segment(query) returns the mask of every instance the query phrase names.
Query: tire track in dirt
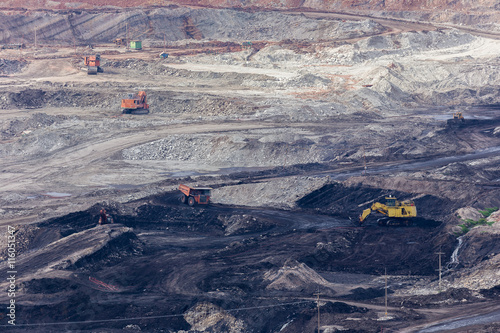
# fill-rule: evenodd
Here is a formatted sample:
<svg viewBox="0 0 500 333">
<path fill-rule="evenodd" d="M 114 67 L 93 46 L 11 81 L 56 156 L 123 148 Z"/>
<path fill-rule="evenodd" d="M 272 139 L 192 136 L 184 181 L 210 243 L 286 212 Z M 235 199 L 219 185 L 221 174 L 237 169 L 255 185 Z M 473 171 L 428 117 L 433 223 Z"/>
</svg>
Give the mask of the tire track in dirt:
<svg viewBox="0 0 500 333">
<path fill-rule="evenodd" d="M 16 173 L 22 172 L 22 174 L 11 178 L 3 182 L 3 191 L 9 191 L 17 189 L 21 183 L 30 180 L 34 183 L 43 179 L 49 179 L 65 171 L 74 172 L 79 168 L 84 169 L 103 165 L 103 161 L 107 161 L 112 155 L 124 149 L 156 140 L 160 139 L 168 135 L 176 134 L 221 132 L 237 130 L 243 130 L 265 128 L 272 126 L 268 124 L 244 123 L 229 123 L 221 124 L 207 123 L 205 124 L 193 124 L 174 126 L 170 125 L 137 133 L 137 130 L 130 131 L 115 138 L 103 138 L 93 141 L 85 142 L 76 146 L 65 148 L 56 152 L 48 157 L 41 158 L 35 162 L 31 161 L 22 162 L 16 161 L 4 165 L 4 170 L 12 169 L 11 172 Z"/>
</svg>

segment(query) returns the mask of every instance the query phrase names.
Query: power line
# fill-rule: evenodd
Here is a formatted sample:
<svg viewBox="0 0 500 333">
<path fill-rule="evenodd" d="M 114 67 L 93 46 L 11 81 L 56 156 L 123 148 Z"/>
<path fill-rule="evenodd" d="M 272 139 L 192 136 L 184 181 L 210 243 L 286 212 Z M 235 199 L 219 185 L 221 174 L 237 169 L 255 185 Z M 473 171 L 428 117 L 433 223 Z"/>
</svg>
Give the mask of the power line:
<svg viewBox="0 0 500 333">
<path fill-rule="evenodd" d="M 83 321 L 61 322 L 42 323 L 20 324 L 16 323 L 15 327 L 29 327 L 40 326 L 63 325 L 86 324 L 96 323 L 115 322 L 135 320 L 152 319 L 157 319 L 179 317 L 184 316 L 184 314 L 173 314 L 169 315 L 154 316 L 144 317 L 118 318 L 113 319 L 91 320 Z M 270 305 L 264 305 L 260 306 L 248 307 L 229 309 L 222 309 L 222 311 L 228 312 L 232 312 L 248 310 L 277 307 L 289 305 L 293 305 L 313 302 L 313 299 L 308 301 L 300 301 L 296 302 L 282 303 Z M 12 325 L 0 325 L 0 327 L 12 327 Z"/>
</svg>

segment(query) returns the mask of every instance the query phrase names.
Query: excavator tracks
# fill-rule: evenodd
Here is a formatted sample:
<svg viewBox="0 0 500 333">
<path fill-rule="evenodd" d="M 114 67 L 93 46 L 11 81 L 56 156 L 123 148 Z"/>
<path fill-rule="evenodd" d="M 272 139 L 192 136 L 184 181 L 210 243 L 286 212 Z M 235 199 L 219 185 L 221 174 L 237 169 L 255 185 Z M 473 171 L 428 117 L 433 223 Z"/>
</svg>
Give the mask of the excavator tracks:
<svg viewBox="0 0 500 333">
<path fill-rule="evenodd" d="M 408 227 L 412 226 L 417 227 L 437 227 L 442 223 L 439 221 L 416 217 L 414 218 L 379 218 L 377 221 L 377 225 L 385 227 Z"/>
</svg>

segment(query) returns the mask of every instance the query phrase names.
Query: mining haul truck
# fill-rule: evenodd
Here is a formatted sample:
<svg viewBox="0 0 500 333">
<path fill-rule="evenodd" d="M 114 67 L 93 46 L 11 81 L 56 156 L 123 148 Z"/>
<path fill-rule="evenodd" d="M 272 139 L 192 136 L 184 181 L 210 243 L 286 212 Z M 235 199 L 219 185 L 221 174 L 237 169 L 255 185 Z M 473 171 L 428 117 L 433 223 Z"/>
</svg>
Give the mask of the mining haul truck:
<svg viewBox="0 0 500 333">
<path fill-rule="evenodd" d="M 98 53 L 97 55 L 91 56 L 85 56 L 84 59 L 84 65 L 86 66 L 86 70 L 88 75 L 95 75 L 99 72 L 102 74 L 103 70 L 100 66 L 100 56 Z"/>
<path fill-rule="evenodd" d="M 183 184 L 179 184 L 179 189 L 182 193 L 180 197 L 181 203 L 186 203 L 190 206 L 194 206 L 196 204 L 208 204 L 210 200 L 211 190 L 213 189 L 206 187 L 197 187 L 193 188 Z"/>
</svg>

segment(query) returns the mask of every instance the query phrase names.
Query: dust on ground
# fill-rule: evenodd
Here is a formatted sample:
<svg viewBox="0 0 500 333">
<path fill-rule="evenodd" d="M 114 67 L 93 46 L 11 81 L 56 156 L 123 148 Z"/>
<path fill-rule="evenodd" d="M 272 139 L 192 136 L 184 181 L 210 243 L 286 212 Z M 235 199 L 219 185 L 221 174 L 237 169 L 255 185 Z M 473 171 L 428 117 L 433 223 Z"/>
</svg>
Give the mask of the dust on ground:
<svg viewBox="0 0 500 333">
<path fill-rule="evenodd" d="M 304 332 L 315 330 L 317 310 L 314 294 L 320 292 L 324 330 L 362 332 L 416 330 L 463 314 L 464 308 L 474 306 L 479 316 L 497 305 L 495 271 L 498 259 L 496 225 L 476 227 L 459 240 L 462 207 L 479 214 L 479 210 L 499 206 L 498 146 L 500 133 L 498 82 L 498 41 L 459 30 L 362 18 L 319 17 L 281 13 L 169 7 L 148 11 L 82 12 L 68 21 L 57 15 L 36 13 L 57 30 L 60 46 L 43 39 L 49 33 L 40 28 L 40 46 L 0 50 L 0 102 L 1 210 L 2 229 L 15 226 L 20 275 L 18 281 L 19 323 L 68 322 L 66 330 L 82 330 L 81 321 L 91 330 Z M 437 223 L 403 228 L 379 228 L 375 217 L 362 227 L 355 222 L 361 211 L 388 195 L 414 200 L 422 217 Z M 211 206 L 193 208 L 179 204 L 176 188 L 180 182 L 213 187 Z M 132 51 L 109 42 L 125 33 L 120 28 L 133 14 L 135 33 L 147 31 L 142 51 Z M 151 113 L 144 115 L 124 115 L 119 106 L 125 93 L 146 90 Z M 82 55 L 101 53 L 103 72 L 93 76 L 82 70 Z M 10 30 L 23 25 L 29 32 L 35 26 L 30 14 L 12 16 Z M 99 211 L 105 207 L 116 223 L 97 226 Z M 2 237 L 0 271 L 7 272 L 7 241 Z M 436 275 L 438 251 L 447 267 L 440 285 Z M 387 268 L 390 317 L 384 315 L 385 271 Z M 459 110 L 466 120 L 458 125 L 447 121 Z M 91 37 L 86 34 L 86 18 L 95 22 Z M 71 34 L 77 34 L 82 40 L 73 48 Z M 162 50 L 170 53 L 166 60 L 157 56 Z M 159 28 L 169 24 L 168 37 Z M 3 305 L 9 301 L 6 294 L 0 295 Z M 277 23 L 273 29 L 266 29 L 267 22 Z M 32 44 L 27 32 L 24 42 Z M 232 21 L 231 30 L 222 27 Z"/>
</svg>

